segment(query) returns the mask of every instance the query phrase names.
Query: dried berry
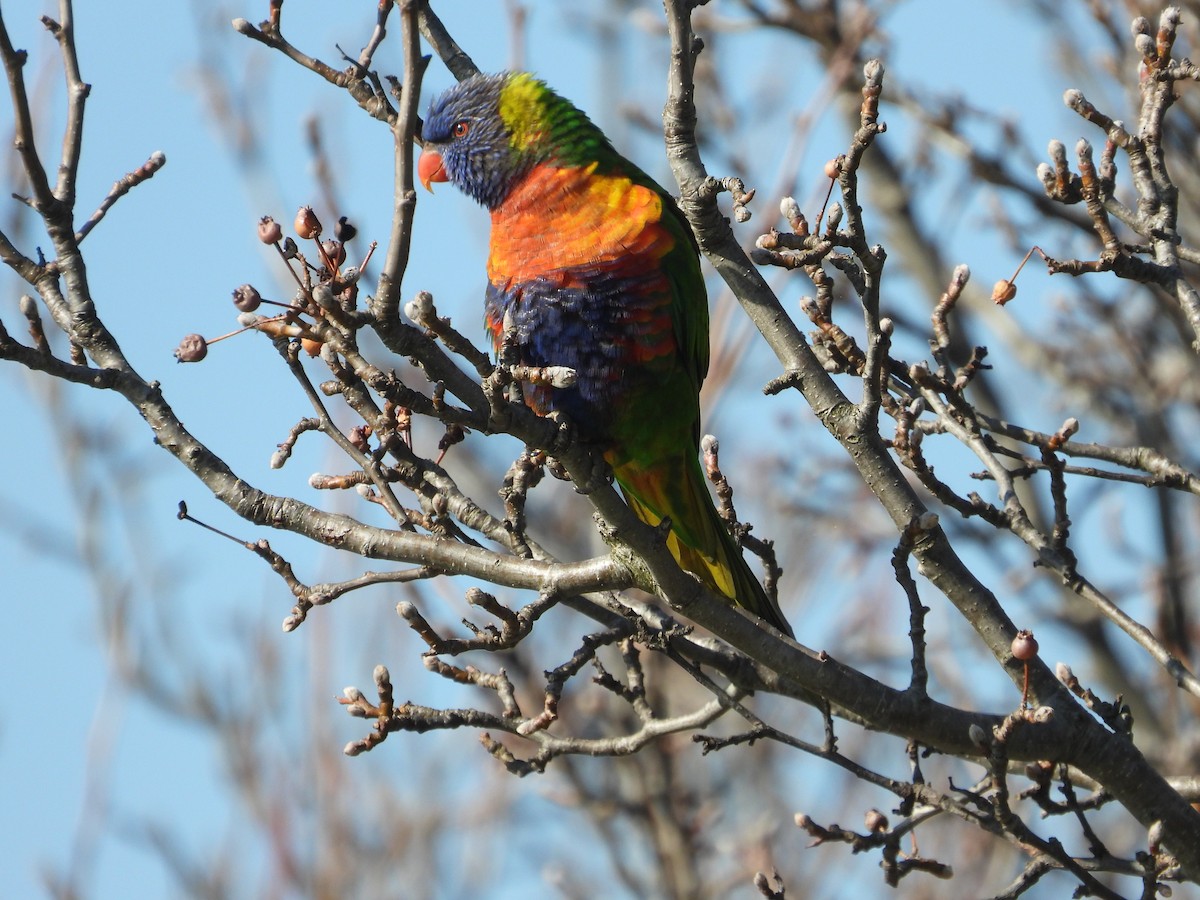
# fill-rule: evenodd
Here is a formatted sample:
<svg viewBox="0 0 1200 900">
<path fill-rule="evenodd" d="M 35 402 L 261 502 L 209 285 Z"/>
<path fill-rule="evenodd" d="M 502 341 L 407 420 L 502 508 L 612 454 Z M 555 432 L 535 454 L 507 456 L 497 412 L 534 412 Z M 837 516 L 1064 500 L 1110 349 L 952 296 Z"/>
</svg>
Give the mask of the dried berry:
<svg viewBox="0 0 1200 900">
<path fill-rule="evenodd" d="M 868 831 L 872 833 L 881 833 L 887 830 L 889 822 L 886 815 L 876 809 L 869 809 L 865 815 L 865 824 Z"/>
<path fill-rule="evenodd" d="M 446 430 L 438 444 L 438 448 L 443 454 L 452 446 L 464 440 L 465 436 L 465 429 L 460 425 L 454 423 L 447 425 Z"/>
<path fill-rule="evenodd" d="M 233 301 L 238 310 L 245 312 L 251 312 L 257 309 L 261 303 L 262 299 L 258 291 L 251 284 L 244 284 L 233 291 Z"/>
<path fill-rule="evenodd" d="M 258 236 L 261 241 L 266 244 L 274 244 L 281 240 L 282 236 L 282 230 L 280 225 L 270 216 L 263 216 L 258 223 Z"/>
<path fill-rule="evenodd" d="M 173 354 L 179 363 L 202 361 L 207 354 L 208 343 L 202 335 L 196 334 L 189 334 L 183 338 Z"/>
<path fill-rule="evenodd" d="M 1016 294 L 1016 286 L 1010 280 L 1002 279 L 995 283 L 992 292 L 991 299 L 998 305 L 1002 306 L 1014 298 Z"/>
<path fill-rule="evenodd" d="M 1012 655 L 1018 660 L 1023 661 L 1031 660 L 1038 654 L 1038 644 L 1031 630 L 1021 629 L 1012 641 L 1011 648 Z"/>
<path fill-rule="evenodd" d="M 298 210 L 294 223 L 294 230 L 301 239 L 311 239 L 319 237 L 322 231 L 322 226 L 311 206 L 303 206 Z"/>
<path fill-rule="evenodd" d="M 342 242 L 334 239 L 328 239 L 322 242 L 322 247 L 326 255 L 335 267 L 340 265 L 346 260 L 346 252 Z"/>
<path fill-rule="evenodd" d="M 353 240 L 357 233 L 357 229 L 353 224 L 348 221 L 347 217 L 341 216 L 335 225 L 335 237 L 340 241 L 344 243 Z"/>
</svg>

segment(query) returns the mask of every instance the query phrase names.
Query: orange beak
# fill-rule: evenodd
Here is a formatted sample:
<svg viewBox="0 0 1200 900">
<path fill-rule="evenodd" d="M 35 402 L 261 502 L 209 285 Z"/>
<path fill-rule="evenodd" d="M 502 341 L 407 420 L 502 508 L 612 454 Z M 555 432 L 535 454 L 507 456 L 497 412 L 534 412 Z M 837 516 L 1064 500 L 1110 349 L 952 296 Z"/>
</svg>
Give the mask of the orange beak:
<svg viewBox="0 0 1200 900">
<path fill-rule="evenodd" d="M 426 189 L 432 193 L 432 182 L 448 182 L 448 176 L 445 170 L 442 157 L 437 151 L 427 149 L 422 151 L 418 161 L 418 172 L 419 180 Z"/>
</svg>

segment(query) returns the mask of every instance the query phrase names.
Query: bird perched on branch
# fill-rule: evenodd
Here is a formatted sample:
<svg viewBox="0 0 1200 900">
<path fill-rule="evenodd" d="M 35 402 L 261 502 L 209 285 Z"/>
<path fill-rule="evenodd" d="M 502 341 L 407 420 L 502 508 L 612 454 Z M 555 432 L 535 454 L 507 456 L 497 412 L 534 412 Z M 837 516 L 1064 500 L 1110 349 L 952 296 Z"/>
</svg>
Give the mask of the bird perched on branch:
<svg viewBox="0 0 1200 900">
<path fill-rule="evenodd" d="M 529 386 L 525 401 L 540 415 L 557 410 L 567 415 L 581 437 L 600 446 L 632 510 L 652 527 L 669 517 L 668 547 L 680 565 L 718 593 L 790 635 L 790 628 L 744 560 L 715 507 L 698 460 L 700 428 L 699 390 L 709 364 L 708 306 L 695 238 L 671 197 L 643 171 L 617 153 L 603 133 L 581 111 L 527 72 L 471 76 L 433 101 L 424 125 L 418 172 L 424 186 L 447 180 L 490 210 L 492 220 L 485 321 L 497 353 L 506 340 L 526 366 L 569 366 L 578 375 L 573 387 Z"/>
</svg>

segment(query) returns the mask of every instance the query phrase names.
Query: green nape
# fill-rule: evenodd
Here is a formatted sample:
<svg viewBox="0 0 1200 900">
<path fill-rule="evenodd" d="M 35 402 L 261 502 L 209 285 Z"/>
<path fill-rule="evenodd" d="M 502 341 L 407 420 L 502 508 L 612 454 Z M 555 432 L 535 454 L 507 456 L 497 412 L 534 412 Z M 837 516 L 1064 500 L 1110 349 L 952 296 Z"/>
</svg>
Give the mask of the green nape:
<svg viewBox="0 0 1200 900">
<path fill-rule="evenodd" d="M 583 112 L 529 73 L 521 72 L 510 75 L 500 94 L 499 113 L 512 136 L 512 147 L 521 152 L 550 153 L 557 164 L 572 166 L 601 163 L 601 171 L 623 162 L 604 134 Z"/>
</svg>

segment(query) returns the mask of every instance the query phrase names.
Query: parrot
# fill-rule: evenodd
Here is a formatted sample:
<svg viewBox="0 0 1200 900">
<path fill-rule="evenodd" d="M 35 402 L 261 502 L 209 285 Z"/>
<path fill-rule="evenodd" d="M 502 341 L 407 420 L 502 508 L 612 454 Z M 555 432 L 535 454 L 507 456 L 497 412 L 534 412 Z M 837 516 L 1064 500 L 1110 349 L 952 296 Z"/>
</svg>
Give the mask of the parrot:
<svg viewBox="0 0 1200 900">
<path fill-rule="evenodd" d="M 433 100 L 423 123 L 417 173 L 427 191 L 437 182 L 449 182 L 490 211 L 491 225 L 483 319 L 496 353 L 506 344 L 529 367 L 565 366 L 576 371 L 574 386 L 526 385 L 525 401 L 536 414 L 563 413 L 579 436 L 601 452 L 633 513 L 651 527 L 669 520 L 666 544 L 678 564 L 722 597 L 791 636 L 792 632 L 779 607 L 754 575 L 716 509 L 699 461 L 700 425 L 699 393 L 709 361 L 708 303 L 696 239 L 673 198 L 636 165 L 620 155 L 586 114 L 529 72 L 469 76 Z"/>
</svg>

